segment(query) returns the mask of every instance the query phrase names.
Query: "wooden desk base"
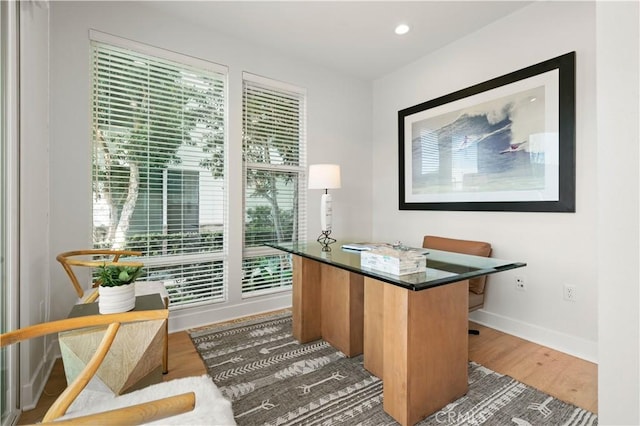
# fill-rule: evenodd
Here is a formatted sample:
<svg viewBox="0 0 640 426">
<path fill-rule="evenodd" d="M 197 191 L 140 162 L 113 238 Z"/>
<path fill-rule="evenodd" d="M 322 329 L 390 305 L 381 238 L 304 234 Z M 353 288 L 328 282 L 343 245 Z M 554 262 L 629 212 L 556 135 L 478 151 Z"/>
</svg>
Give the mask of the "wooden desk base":
<svg viewBox="0 0 640 426">
<path fill-rule="evenodd" d="M 412 425 L 467 393 L 468 321 L 468 280 L 420 291 L 412 291 L 306 258 L 293 255 L 293 335 L 299 342 L 304 343 L 322 338 L 350 357 L 364 352 L 364 367 L 383 380 L 384 410 L 403 425 Z"/>
<path fill-rule="evenodd" d="M 365 285 L 364 367 L 383 380 L 383 392 L 384 410 L 402 425 L 412 425 L 464 395 L 468 389 L 467 367 L 468 357 L 468 280 L 420 291 L 412 291 L 366 277 Z"/>
<path fill-rule="evenodd" d="M 296 339 L 302 343 L 313 341 L 322 338 L 349 357 L 357 356 L 363 352 L 363 324 L 364 276 L 298 256 L 293 256 L 293 308 L 292 312 L 293 334 Z"/>
</svg>

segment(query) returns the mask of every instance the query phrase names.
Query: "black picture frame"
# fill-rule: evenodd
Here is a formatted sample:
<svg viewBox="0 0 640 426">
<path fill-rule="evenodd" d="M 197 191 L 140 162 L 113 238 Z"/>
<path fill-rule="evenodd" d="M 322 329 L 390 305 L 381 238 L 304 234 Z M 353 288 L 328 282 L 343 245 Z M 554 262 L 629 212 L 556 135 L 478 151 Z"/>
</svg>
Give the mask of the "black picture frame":
<svg viewBox="0 0 640 426">
<path fill-rule="evenodd" d="M 402 110 L 398 111 L 399 163 L 399 210 L 407 210 L 566 212 L 575 212 L 575 51 Z"/>
</svg>

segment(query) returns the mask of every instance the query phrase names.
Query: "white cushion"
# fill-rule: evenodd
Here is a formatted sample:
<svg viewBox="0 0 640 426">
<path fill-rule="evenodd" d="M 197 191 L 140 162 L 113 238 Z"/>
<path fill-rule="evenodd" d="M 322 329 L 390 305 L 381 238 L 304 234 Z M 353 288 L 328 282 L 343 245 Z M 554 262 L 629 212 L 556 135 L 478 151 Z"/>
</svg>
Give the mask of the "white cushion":
<svg viewBox="0 0 640 426">
<path fill-rule="evenodd" d="M 231 402 L 224 398 L 219 390 L 208 375 L 181 378 L 149 386 L 140 390 L 119 396 L 85 389 L 68 409 L 66 415 L 59 418 L 59 420 L 97 413 L 133 405 L 194 391 L 196 400 L 195 409 L 186 413 L 148 423 L 152 425 L 236 425 L 233 414 Z"/>
</svg>

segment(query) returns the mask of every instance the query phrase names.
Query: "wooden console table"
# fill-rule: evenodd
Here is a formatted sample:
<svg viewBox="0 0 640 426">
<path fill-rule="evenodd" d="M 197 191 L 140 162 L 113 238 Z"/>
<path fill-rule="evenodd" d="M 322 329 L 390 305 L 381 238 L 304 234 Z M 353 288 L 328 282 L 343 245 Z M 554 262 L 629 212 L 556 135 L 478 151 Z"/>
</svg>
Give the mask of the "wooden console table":
<svg viewBox="0 0 640 426">
<path fill-rule="evenodd" d="M 164 343 L 166 338 L 166 320 L 149 320 L 122 325 L 103 363 L 93 378 L 99 382 L 89 385 L 99 390 L 109 389 L 118 395 L 142 388 L 162 381 Z M 100 326 L 59 333 L 59 340 L 67 383 L 73 381 L 94 353 L 104 334 L 106 327 Z M 135 311 L 167 309 L 158 293 L 136 297 Z M 98 314 L 98 303 L 76 304 L 70 313 L 69 318 Z"/>
<path fill-rule="evenodd" d="M 383 405 L 386 412 L 403 425 L 412 425 L 464 395 L 468 389 L 467 367 L 468 359 L 468 279 L 525 266 L 524 263 L 461 254 L 429 249 L 426 259 L 427 272 L 398 276 L 381 273 L 360 266 L 360 253 L 341 249 L 339 242 L 332 245 L 329 252 L 315 241 L 307 243 L 267 244 L 272 247 L 293 254 L 293 335 L 301 344 L 322 338 L 350 357 L 364 353 L 364 367 L 383 381 Z"/>
</svg>

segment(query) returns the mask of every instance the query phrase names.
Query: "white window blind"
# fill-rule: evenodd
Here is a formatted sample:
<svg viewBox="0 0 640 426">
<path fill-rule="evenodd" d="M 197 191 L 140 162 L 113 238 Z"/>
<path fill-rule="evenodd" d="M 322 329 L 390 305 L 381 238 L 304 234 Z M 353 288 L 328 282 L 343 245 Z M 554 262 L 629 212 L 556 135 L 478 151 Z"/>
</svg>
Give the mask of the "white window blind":
<svg viewBox="0 0 640 426">
<path fill-rule="evenodd" d="M 119 248 L 142 251 L 146 274 L 143 280 L 163 280 L 169 292 L 172 307 L 224 300 L 226 296 L 226 226 L 225 165 L 226 73 L 222 67 L 186 57 L 180 62 L 180 55 L 171 52 L 170 59 L 159 56 L 160 49 L 150 48 L 152 55 L 135 43 L 129 48 L 92 40 L 93 87 L 92 92 L 93 147 L 93 243 L 95 248 Z"/>
<path fill-rule="evenodd" d="M 245 181 L 244 196 L 244 246 L 242 291 L 244 295 L 256 295 L 290 288 L 292 280 L 291 256 L 264 246 L 267 242 L 288 242 L 306 239 L 306 96 L 304 90 L 270 80 L 245 73 L 243 84 L 243 146 Z"/>
</svg>

